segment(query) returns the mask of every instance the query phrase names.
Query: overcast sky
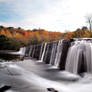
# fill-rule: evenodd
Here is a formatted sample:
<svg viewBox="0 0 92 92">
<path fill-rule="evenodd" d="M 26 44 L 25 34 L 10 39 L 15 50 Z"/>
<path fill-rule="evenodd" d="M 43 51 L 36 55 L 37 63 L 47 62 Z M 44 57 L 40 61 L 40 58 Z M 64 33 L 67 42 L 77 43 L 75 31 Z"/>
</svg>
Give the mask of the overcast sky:
<svg viewBox="0 0 92 92">
<path fill-rule="evenodd" d="M 22 27 L 27 29 L 40 28 L 46 29 L 51 31 L 60 31 L 62 32 L 66 30 L 70 30 L 72 31 L 87 25 L 85 17 L 88 14 L 92 14 L 92 0 L 0 0 L 0 25 L 9 26 L 18 27 Z"/>
</svg>

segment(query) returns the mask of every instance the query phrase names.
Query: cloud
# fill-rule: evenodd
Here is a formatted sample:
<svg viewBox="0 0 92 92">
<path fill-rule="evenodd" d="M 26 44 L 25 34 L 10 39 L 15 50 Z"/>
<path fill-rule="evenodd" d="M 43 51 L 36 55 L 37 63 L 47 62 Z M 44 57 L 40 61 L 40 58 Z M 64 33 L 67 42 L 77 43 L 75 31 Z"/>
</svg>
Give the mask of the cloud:
<svg viewBox="0 0 92 92">
<path fill-rule="evenodd" d="M 87 14 L 92 12 L 91 10 L 92 6 L 91 5 L 92 1 L 90 0 L 0 0 L 0 20 L 2 24 L 9 25 L 17 27 L 19 26 L 25 28 L 32 28 L 30 29 L 37 28 L 44 28 L 48 30 L 64 31 L 65 30 L 74 30 L 79 27 L 86 25 L 85 20 L 86 13 Z"/>
</svg>

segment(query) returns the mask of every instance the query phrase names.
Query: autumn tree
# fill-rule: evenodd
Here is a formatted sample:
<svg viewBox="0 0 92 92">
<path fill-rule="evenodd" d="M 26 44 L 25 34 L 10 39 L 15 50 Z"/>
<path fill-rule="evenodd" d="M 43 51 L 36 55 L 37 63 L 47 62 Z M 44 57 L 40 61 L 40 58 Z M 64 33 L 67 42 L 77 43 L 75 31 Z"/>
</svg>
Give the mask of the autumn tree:
<svg viewBox="0 0 92 92">
<path fill-rule="evenodd" d="M 19 48 L 23 46 L 22 42 L 18 39 L 16 39 L 10 38 L 4 35 L 0 35 L 0 50 L 19 50 Z"/>
<path fill-rule="evenodd" d="M 6 33 L 3 27 L 0 31 L 1 36 L 2 35 L 6 35 Z"/>
<path fill-rule="evenodd" d="M 6 29 L 6 36 L 10 37 L 11 39 L 12 37 L 12 35 L 8 29 Z"/>
</svg>

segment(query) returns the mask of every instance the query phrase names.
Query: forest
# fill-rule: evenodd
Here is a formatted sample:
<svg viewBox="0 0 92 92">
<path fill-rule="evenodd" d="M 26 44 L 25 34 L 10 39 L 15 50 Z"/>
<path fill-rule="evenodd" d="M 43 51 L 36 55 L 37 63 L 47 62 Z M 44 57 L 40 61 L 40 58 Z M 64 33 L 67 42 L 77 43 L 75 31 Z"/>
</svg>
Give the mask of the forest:
<svg viewBox="0 0 92 92">
<path fill-rule="evenodd" d="M 53 32 L 48 30 L 42 29 L 38 28 L 40 29 L 26 30 L 25 29 L 18 27 L 20 28 L 8 27 L 0 26 L 0 50 L 19 50 L 19 48 L 30 44 L 32 45 L 35 44 L 41 44 L 46 42 L 50 42 L 59 40 L 64 39 L 80 38 L 91 38 L 92 36 L 92 32 L 86 27 L 85 26 L 80 29 L 79 27 L 77 30 L 76 30 L 72 32 L 68 32 L 68 31 L 64 33 L 65 32 L 60 33 L 62 32 Z"/>
</svg>

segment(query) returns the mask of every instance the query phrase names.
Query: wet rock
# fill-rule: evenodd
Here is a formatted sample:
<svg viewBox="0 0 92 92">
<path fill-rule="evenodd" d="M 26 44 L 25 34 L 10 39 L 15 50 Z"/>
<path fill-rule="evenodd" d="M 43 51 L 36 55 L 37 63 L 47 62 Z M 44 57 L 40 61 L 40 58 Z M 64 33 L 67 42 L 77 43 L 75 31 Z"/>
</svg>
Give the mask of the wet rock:
<svg viewBox="0 0 92 92">
<path fill-rule="evenodd" d="M 53 92 L 60 92 L 58 91 L 53 88 L 47 88 L 48 91 Z"/>
<path fill-rule="evenodd" d="M 27 46 L 26 55 L 27 56 L 34 58 L 38 60 L 39 60 L 40 53 L 41 49 L 41 45 L 42 44 L 38 45 Z M 31 53 L 30 51 L 31 48 Z"/>
<path fill-rule="evenodd" d="M 41 49 L 41 45 L 38 45 L 35 47 L 34 58 L 36 58 L 38 61 L 39 59 Z"/>
<path fill-rule="evenodd" d="M 0 87 L 0 92 L 4 92 L 10 89 L 11 87 L 12 86 L 4 85 Z"/>
<path fill-rule="evenodd" d="M 65 70 L 66 57 L 67 57 L 68 50 L 71 44 L 72 41 L 73 43 L 74 39 L 66 39 L 68 40 L 63 40 L 62 52 L 60 61 L 59 68 L 61 70 Z"/>
<path fill-rule="evenodd" d="M 44 62 L 47 64 L 51 63 L 50 62 L 51 53 L 53 45 L 53 43 L 48 43 L 46 49 L 46 50 L 43 61 Z"/>
</svg>

